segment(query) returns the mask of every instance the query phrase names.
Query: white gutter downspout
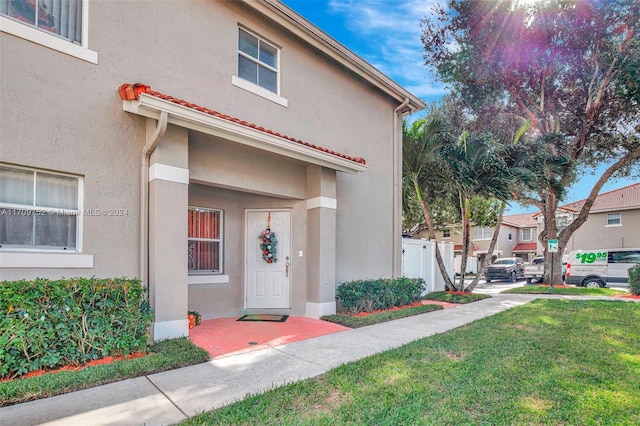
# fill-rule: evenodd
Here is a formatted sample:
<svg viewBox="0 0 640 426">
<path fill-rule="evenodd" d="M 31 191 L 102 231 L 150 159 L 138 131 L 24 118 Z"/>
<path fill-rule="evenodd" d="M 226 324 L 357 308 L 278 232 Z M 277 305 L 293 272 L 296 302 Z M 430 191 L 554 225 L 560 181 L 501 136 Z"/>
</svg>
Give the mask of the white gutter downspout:
<svg viewBox="0 0 640 426">
<path fill-rule="evenodd" d="M 154 131 L 151 135 L 147 134 L 146 143 L 142 153 L 141 162 L 141 197 L 140 220 L 140 279 L 143 286 L 149 287 L 148 279 L 149 265 L 149 243 L 148 239 L 149 217 L 148 203 L 149 191 L 149 165 L 151 155 L 156 148 L 161 137 L 165 135 L 168 121 L 168 112 L 162 109 Z"/>
<path fill-rule="evenodd" d="M 401 239 L 397 240 L 396 229 L 399 217 L 401 221 L 401 205 L 398 207 L 398 200 L 402 200 L 401 193 L 402 195 L 402 163 L 398 161 L 401 159 L 402 152 L 400 151 L 402 143 L 401 136 L 399 136 L 398 125 L 399 115 L 406 113 L 401 111 L 408 106 L 410 101 L 409 98 L 405 98 L 404 102 L 397 107 L 394 111 L 393 118 L 393 205 L 392 232 L 392 276 L 401 275 L 401 263 L 399 266 L 397 253 L 402 249 Z M 409 107 L 409 111 L 413 111 L 413 107 Z"/>
</svg>

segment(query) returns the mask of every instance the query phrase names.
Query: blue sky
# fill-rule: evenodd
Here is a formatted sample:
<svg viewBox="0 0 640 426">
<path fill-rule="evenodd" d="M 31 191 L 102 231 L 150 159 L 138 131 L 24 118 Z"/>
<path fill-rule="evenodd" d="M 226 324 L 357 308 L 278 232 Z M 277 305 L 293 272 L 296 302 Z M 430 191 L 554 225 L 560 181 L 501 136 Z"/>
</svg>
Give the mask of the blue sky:
<svg viewBox="0 0 640 426">
<path fill-rule="evenodd" d="M 420 20 L 429 13 L 434 3 L 442 3 L 442 0 L 281 0 L 286 4 L 332 37 L 426 102 L 438 101 L 446 92 L 446 88 L 435 79 L 423 64 Z M 597 170 L 598 175 L 594 176 L 591 170 L 585 170 L 579 180 L 568 192 L 566 203 L 586 198 L 597 178 L 603 170 Z M 600 192 L 605 192 L 637 182 L 637 179 L 610 179 Z M 534 208 L 525 209 L 515 204 L 508 209 L 508 214 L 538 211 Z"/>
</svg>

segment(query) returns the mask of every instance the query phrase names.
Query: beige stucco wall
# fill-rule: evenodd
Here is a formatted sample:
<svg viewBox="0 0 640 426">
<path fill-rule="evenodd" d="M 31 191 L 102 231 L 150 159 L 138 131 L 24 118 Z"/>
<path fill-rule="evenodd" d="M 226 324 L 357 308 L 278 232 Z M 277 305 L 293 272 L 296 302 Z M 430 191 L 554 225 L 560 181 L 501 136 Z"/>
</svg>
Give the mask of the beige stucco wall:
<svg viewBox="0 0 640 426">
<path fill-rule="evenodd" d="M 494 254 L 504 257 L 514 256 L 513 250 L 520 241 L 521 232 L 520 228 L 503 224 L 500 229 L 500 232 L 494 250 Z M 462 244 L 462 234 L 460 228 L 451 228 L 451 238 L 443 238 L 443 231 L 436 231 L 436 237 L 438 241 L 452 242 L 457 245 Z M 474 228 L 473 224 L 470 228 L 471 241 L 477 246 L 476 252 L 486 253 L 490 244 L 491 239 L 473 239 Z M 428 238 L 428 232 L 424 231 L 419 234 L 418 238 Z M 536 233 L 534 228 L 533 234 L 535 239 Z M 509 239 L 509 233 L 511 233 L 511 239 Z M 535 241 L 526 241 L 530 243 Z"/>
<path fill-rule="evenodd" d="M 613 225 L 607 226 L 607 214 L 616 212 L 594 213 L 590 214 L 587 221 L 579 228 L 574 233 L 568 242 L 565 253 L 574 250 L 581 250 L 609 248 L 636 248 L 640 247 L 640 209 L 620 211 L 621 217 L 622 225 Z"/>
<path fill-rule="evenodd" d="M 201 182 L 211 185 L 261 194 L 290 198 L 306 199 L 306 164 L 297 160 L 286 159 L 276 155 L 191 131 L 189 149 L 190 162 L 189 167 L 190 181 L 195 182 Z"/>
<path fill-rule="evenodd" d="M 84 208 L 126 208 L 127 216 L 84 218 L 82 252 L 95 256 L 93 269 L 0 269 L 1 279 L 83 276 L 139 276 L 139 231 L 140 161 L 145 139 L 146 119 L 124 112 L 116 89 L 123 83 L 141 82 L 165 93 L 348 155 L 365 157 L 368 167 L 365 172 L 353 175 L 338 173 L 336 180 L 337 220 L 336 281 L 392 275 L 392 254 L 393 220 L 392 116 L 396 104 L 345 72 L 338 65 L 315 53 L 273 22 L 263 20 L 238 3 L 222 1 L 126 2 L 95 0 L 89 4 L 89 48 L 98 52 L 98 64 L 92 64 L 5 33 L 0 33 L 2 101 L 0 105 L 1 131 L 0 158 L 6 163 L 76 174 L 84 178 Z M 301 212 L 306 194 L 305 165 L 191 133 L 188 147 L 200 155 L 190 156 L 191 182 L 188 202 L 226 210 L 226 235 L 241 231 L 239 214 L 244 208 L 285 207 L 294 209 L 294 248 L 304 245 L 306 213 Z M 230 84 L 237 67 L 237 28 L 239 23 L 281 47 L 281 96 L 289 100 L 287 108 Z M 189 287 L 189 303 L 195 308 L 208 303 L 216 307 L 230 300 L 238 302 L 241 277 L 230 271 L 230 284 L 216 287 L 217 297 L 203 294 L 203 288 Z M 225 263 L 239 261 L 238 247 L 226 247 Z M 294 303 L 297 310 L 306 296 L 306 290 L 294 290 Z M 194 185 L 195 181 L 244 191 L 235 192 Z M 295 268 L 294 276 L 304 282 L 303 268 Z M 278 194 L 278 198 L 247 194 Z M 273 165 L 263 165 L 265 159 L 274 159 Z M 215 312 L 230 313 L 224 307 Z"/>
</svg>

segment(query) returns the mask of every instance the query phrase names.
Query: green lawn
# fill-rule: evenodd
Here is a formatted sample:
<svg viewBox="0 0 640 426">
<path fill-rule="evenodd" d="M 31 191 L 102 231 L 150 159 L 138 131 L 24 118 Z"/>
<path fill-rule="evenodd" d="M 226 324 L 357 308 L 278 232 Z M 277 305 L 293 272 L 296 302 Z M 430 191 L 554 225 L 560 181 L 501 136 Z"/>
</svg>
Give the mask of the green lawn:
<svg viewBox="0 0 640 426">
<path fill-rule="evenodd" d="M 189 420 L 184 424 L 283 425 L 325 425 L 330 424 L 379 425 L 503 425 L 522 424 L 545 425 L 640 425 L 640 304 L 618 301 L 536 300 L 530 303 L 472 323 L 452 331 L 420 340 L 396 349 L 339 367 L 318 378 L 295 383 L 255 396 L 213 412 L 203 414 Z"/>
<path fill-rule="evenodd" d="M 88 388 L 130 378 L 186 366 L 206 361 L 211 358 L 205 350 L 194 345 L 186 338 L 179 338 L 160 342 L 153 345 L 150 349 L 151 354 L 140 358 L 118 361 L 111 364 L 93 366 L 77 371 L 65 371 L 24 379 L 18 379 L 7 382 L 0 382 L 0 406 L 9 405 L 52 396 Z"/>
<path fill-rule="evenodd" d="M 576 287 L 572 286 L 568 287 L 564 287 L 554 286 L 553 288 L 543 285 L 536 285 L 532 286 L 528 285 L 503 291 L 502 293 L 540 294 L 576 295 L 589 296 L 612 296 L 629 294 L 628 292 L 621 290 L 617 290 L 609 288 L 596 288 Z"/>
</svg>

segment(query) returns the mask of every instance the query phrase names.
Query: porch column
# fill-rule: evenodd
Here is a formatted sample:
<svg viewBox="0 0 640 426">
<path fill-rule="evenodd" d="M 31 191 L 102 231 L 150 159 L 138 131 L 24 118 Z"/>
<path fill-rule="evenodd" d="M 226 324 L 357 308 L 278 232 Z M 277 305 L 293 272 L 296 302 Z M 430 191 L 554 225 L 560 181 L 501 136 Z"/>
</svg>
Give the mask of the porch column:
<svg viewBox="0 0 640 426">
<path fill-rule="evenodd" d="M 188 336 L 188 259 L 187 228 L 189 171 L 188 166 L 188 133 L 186 129 L 169 125 L 164 136 L 151 156 L 149 172 L 149 289 L 150 303 L 155 315 L 152 333 L 153 340 L 159 340 L 184 336 Z M 154 130 L 148 128 L 147 132 Z"/>
<path fill-rule="evenodd" d="M 336 193 L 336 171 L 310 164 L 307 168 L 307 291 L 306 316 L 314 318 L 336 313 L 335 293 L 336 285 L 335 279 L 336 261 L 336 210 L 337 206 Z"/>
</svg>

